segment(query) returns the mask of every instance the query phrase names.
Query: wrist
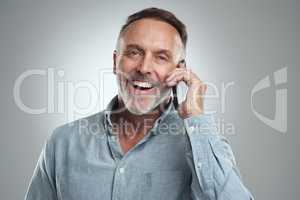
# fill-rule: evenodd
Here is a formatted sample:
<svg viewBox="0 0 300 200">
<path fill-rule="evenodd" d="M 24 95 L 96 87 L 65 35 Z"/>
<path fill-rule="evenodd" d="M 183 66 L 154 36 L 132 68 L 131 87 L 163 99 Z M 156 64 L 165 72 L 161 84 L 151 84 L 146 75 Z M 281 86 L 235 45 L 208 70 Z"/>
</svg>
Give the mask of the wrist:
<svg viewBox="0 0 300 200">
<path fill-rule="evenodd" d="M 179 113 L 178 111 L 180 117 L 183 119 L 184 119 L 196 116 L 202 115 L 204 113 L 203 110 L 198 110 L 188 111 L 190 112 L 186 111 L 180 107 L 179 109 Z"/>
</svg>

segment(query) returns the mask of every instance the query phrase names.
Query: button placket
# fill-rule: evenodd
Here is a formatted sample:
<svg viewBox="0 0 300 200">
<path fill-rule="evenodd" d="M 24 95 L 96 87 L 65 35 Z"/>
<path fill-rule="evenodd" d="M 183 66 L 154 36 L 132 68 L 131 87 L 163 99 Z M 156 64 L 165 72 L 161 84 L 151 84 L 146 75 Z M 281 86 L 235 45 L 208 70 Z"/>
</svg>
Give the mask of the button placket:
<svg viewBox="0 0 300 200">
<path fill-rule="evenodd" d="M 123 193 L 122 189 L 124 188 L 124 181 L 125 177 L 124 175 L 125 171 L 125 167 L 122 164 L 122 162 L 119 162 L 117 165 L 115 172 L 113 187 L 114 187 L 113 194 L 113 198 L 114 200 L 118 200 L 122 199 Z"/>
</svg>

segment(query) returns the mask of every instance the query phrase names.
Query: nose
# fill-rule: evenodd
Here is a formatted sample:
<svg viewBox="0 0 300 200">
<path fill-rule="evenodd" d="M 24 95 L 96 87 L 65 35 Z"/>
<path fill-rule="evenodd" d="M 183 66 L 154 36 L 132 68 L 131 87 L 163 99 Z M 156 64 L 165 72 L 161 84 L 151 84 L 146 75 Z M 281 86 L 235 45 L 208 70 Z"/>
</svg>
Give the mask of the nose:
<svg viewBox="0 0 300 200">
<path fill-rule="evenodd" d="M 141 73 L 142 74 L 151 74 L 153 69 L 153 65 L 151 55 L 145 55 L 139 64 L 138 69 L 137 67 L 137 71 Z"/>
</svg>

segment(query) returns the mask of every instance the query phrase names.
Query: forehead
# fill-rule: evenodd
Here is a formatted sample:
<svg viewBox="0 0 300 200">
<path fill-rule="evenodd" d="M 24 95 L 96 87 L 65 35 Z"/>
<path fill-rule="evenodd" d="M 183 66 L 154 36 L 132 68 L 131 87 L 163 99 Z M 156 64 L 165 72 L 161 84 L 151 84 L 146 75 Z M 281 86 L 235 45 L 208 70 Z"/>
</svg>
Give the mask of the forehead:
<svg viewBox="0 0 300 200">
<path fill-rule="evenodd" d="M 153 19 L 142 19 L 134 22 L 127 27 L 123 33 L 122 42 L 125 46 L 131 44 L 136 44 L 144 48 L 154 49 L 166 49 L 171 51 L 175 51 L 181 47 L 182 43 L 179 34 L 175 28 L 169 24 L 165 22 Z"/>
</svg>

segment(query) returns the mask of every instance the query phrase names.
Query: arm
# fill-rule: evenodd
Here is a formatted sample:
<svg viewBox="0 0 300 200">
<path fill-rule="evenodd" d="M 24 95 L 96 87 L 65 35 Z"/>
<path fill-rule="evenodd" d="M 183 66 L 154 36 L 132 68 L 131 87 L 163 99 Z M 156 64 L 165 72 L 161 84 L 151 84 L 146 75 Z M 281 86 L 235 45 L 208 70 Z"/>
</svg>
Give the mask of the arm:
<svg viewBox="0 0 300 200">
<path fill-rule="evenodd" d="M 243 184 L 237 167 L 233 153 L 225 137 L 221 136 L 216 133 L 216 127 L 212 115 L 200 114 L 201 115 L 190 117 L 183 120 L 187 131 L 188 141 L 187 148 L 187 159 L 192 171 L 191 195 L 193 200 L 199 200 L 206 196 L 207 199 L 218 200 L 248 200 L 253 199 L 250 193 Z"/>
<path fill-rule="evenodd" d="M 187 133 L 188 138 L 186 156 L 192 171 L 191 193 L 192 199 L 197 200 L 203 199 L 220 200 L 239 200 L 254 199 L 242 183 L 231 148 L 224 137 L 217 135 L 216 127 L 213 119 L 211 116 L 204 114 L 204 98 L 207 87 L 191 69 L 187 69 L 185 65 L 179 64 L 177 68 L 168 74 L 168 76 L 165 81 L 167 86 L 173 87 L 181 81 L 185 82 L 188 88 L 186 96 L 178 108 L 178 114 L 183 119 Z"/>
<path fill-rule="evenodd" d="M 56 194 L 56 190 L 54 174 L 54 155 L 53 146 L 50 142 L 50 140 L 48 140 L 43 149 L 38 160 L 37 164 L 32 177 L 27 191 L 25 196 L 25 200 L 56 200 L 57 198 Z"/>
</svg>

